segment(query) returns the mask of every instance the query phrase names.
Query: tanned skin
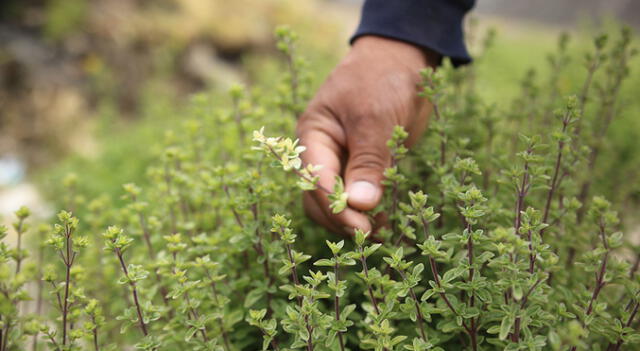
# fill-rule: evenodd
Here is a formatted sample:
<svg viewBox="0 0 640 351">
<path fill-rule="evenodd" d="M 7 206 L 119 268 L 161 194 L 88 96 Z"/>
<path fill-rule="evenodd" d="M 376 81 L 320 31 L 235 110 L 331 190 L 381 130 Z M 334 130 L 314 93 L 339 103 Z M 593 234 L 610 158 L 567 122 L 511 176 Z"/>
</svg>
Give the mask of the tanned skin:
<svg viewBox="0 0 640 351">
<path fill-rule="evenodd" d="M 375 208 L 381 200 L 383 191 L 381 183 L 384 169 L 390 166 L 391 158 L 387 145 L 395 125 L 403 126 L 409 134 L 407 146 L 414 145 L 426 128 L 429 115 L 432 107 L 426 99 L 418 96 L 420 81 L 419 71 L 429 66 L 435 67 L 441 58 L 436 54 L 404 42 L 376 36 L 364 36 L 357 39 L 348 53 L 336 67 L 321 87 L 298 122 L 297 131 L 301 144 L 308 148 L 302 155 L 305 164 L 323 165 L 322 169 L 317 173 L 320 178 L 319 182 L 325 189 L 332 189 L 337 175 L 343 176 L 349 196 L 347 209 L 336 215 L 331 212 L 326 192 L 319 190 L 304 193 L 305 210 L 310 217 L 333 232 L 349 235 L 355 227 L 368 232 L 384 224 L 382 216 L 372 221 L 362 212 Z"/>
</svg>

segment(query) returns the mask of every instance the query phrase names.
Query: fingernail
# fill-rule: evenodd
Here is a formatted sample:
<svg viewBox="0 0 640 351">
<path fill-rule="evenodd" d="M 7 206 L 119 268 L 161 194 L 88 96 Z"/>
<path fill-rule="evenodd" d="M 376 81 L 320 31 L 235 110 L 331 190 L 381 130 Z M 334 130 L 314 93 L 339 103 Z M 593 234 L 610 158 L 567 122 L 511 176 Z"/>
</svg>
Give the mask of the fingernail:
<svg viewBox="0 0 640 351">
<path fill-rule="evenodd" d="M 363 203 L 369 203 L 373 202 L 377 200 L 379 191 L 377 187 L 371 183 L 366 181 L 356 181 L 347 189 L 350 199 Z"/>
</svg>

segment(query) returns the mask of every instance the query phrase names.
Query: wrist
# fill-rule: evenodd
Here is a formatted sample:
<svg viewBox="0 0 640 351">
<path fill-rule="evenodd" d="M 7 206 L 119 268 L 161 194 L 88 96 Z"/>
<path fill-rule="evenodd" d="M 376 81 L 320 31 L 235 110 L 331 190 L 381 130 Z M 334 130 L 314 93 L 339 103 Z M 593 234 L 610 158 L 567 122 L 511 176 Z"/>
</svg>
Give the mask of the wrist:
<svg viewBox="0 0 640 351">
<path fill-rule="evenodd" d="M 393 56 L 411 68 L 418 69 L 426 68 L 427 66 L 434 67 L 438 65 L 441 59 L 439 54 L 429 49 L 425 48 L 400 40 L 374 35 L 365 35 L 356 39 L 351 50 L 369 55 L 379 55 L 381 54 Z"/>
</svg>

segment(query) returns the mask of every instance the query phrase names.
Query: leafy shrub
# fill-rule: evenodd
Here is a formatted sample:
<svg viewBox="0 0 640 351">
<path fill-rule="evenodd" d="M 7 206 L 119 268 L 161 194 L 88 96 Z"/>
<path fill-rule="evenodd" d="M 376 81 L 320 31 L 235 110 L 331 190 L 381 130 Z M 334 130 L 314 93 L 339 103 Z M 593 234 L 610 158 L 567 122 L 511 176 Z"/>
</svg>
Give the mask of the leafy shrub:
<svg viewBox="0 0 640 351">
<path fill-rule="evenodd" d="M 124 207 L 105 196 L 80 202 L 71 177 L 66 184 L 71 188 L 61 201 L 83 219 L 62 210 L 55 225 L 29 229 L 29 210 L 16 211 L 17 248 L 0 243 L 0 277 L 1 351 L 26 349 L 76 350 L 80 349 L 205 350 L 344 350 L 348 349 L 417 350 L 505 349 L 510 350 L 618 350 L 639 345 L 637 313 L 640 303 L 637 250 L 625 237 L 614 206 L 601 196 L 593 196 L 593 173 L 598 158 L 607 156 L 606 131 L 618 115 L 618 88 L 629 74 L 628 63 L 633 54 L 628 29 L 615 39 L 598 35 L 591 52 L 585 57 L 587 71 L 582 90 L 562 100 L 552 93 L 547 104 L 537 104 L 539 93 L 529 78 L 522 83 L 522 93 L 505 112 L 481 101 L 475 85 L 473 66 L 455 70 L 449 66 L 423 71 L 423 95 L 435 105 L 430 129 L 422 144 L 410 152 L 402 146 L 407 133 L 397 126 L 389 143 L 394 165 L 385 171 L 387 192 L 382 204 L 369 215 L 387 214 L 389 225 L 373 234 L 356 230 L 353 240 L 338 240 L 306 220 L 299 207 L 300 190 L 317 189 L 316 166 L 302 164 L 298 155 L 305 151 L 293 139 L 268 134 L 289 132 L 309 92 L 304 61 L 295 55 L 295 37 L 283 27 L 277 31 L 279 47 L 287 59 L 289 69 L 271 94 L 253 94 L 238 86 L 231 90 L 232 108 L 213 112 L 205 95 L 195 97 L 191 116 L 181 129 L 165 134 L 164 151 L 148 170 L 149 186 L 123 185 Z M 348 196 L 340 180 L 335 189 L 323 189 L 331 198 L 334 213 L 344 210 Z M 23 244 L 25 235 L 34 243 L 46 243 L 31 260 Z M 615 198 L 628 198 L 629 188 L 618 187 Z M 0 229 L 0 238 L 7 236 L 8 228 Z"/>
</svg>

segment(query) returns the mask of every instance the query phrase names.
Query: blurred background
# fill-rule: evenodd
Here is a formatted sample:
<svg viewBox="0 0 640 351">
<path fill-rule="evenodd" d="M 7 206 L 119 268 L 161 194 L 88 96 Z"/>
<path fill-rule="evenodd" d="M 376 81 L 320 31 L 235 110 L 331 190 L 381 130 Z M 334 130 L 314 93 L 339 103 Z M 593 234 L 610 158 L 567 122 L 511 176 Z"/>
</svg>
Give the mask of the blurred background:
<svg viewBox="0 0 640 351">
<path fill-rule="evenodd" d="M 44 214 L 55 200 L 57 186 L 72 170 L 80 179 L 92 179 L 84 185 L 86 194 L 117 193 L 122 183 L 140 180 L 153 153 L 153 146 L 168 128 L 178 123 L 192 93 L 208 91 L 214 104 L 227 105 L 226 91 L 233 82 L 268 87 L 282 69 L 272 36 L 273 28 L 279 24 L 289 24 L 301 37 L 301 50 L 310 63 L 318 85 L 348 48 L 348 38 L 358 24 L 360 0 L 4 0 L 0 4 L 0 217 L 25 204 Z M 640 2 L 632 0 L 479 0 L 473 15 L 478 32 L 492 26 L 498 33 L 494 47 L 479 67 L 479 81 L 487 98 L 496 102 L 516 94 L 518 85 L 529 67 L 547 68 L 547 54 L 555 49 L 560 32 L 572 33 L 571 50 L 577 52 L 590 46 L 590 34 L 615 22 L 627 23 L 637 30 L 640 25 Z M 640 128 L 635 114 L 640 108 L 637 102 L 630 109 L 628 124 L 613 131 L 621 150 L 633 150 Z M 633 70 L 627 91 L 632 96 L 633 87 L 640 87 L 637 70 Z M 581 67 L 577 57 L 573 70 L 580 73 Z"/>
</svg>

